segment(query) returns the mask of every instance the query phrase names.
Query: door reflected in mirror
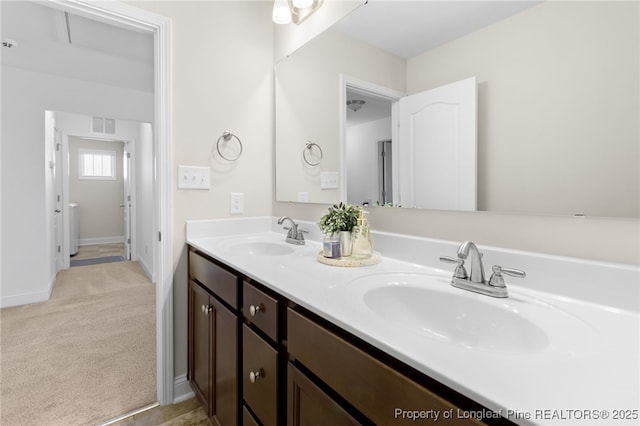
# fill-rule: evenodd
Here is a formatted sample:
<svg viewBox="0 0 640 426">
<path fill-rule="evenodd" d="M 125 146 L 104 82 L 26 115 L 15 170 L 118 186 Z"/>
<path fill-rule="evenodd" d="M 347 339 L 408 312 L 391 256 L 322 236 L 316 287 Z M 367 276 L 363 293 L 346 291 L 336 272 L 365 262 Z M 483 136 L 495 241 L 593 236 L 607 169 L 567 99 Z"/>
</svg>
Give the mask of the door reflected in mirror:
<svg viewBox="0 0 640 426">
<path fill-rule="evenodd" d="M 347 103 L 345 148 L 347 177 L 347 201 L 353 204 L 390 205 L 427 209 L 459 210 L 474 211 L 477 207 L 477 112 L 476 79 L 473 77 L 391 101 L 376 96 L 373 89 L 358 83 L 346 83 Z M 365 99 L 357 99 L 363 92 L 368 92 L 368 99 L 374 102 L 387 102 L 390 108 L 364 113 L 368 107 Z M 360 101 L 359 108 L 353 111 L 348 105 L 356 100 Z"/>
</svg>

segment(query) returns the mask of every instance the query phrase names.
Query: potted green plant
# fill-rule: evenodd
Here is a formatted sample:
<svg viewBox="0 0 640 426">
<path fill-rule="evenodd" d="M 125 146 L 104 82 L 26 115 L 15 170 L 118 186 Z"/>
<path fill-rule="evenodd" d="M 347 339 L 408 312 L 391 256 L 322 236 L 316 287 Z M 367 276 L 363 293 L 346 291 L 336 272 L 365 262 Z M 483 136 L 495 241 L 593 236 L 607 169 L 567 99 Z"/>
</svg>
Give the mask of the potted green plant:
<svg viewBox="0 0 640 426">
<path fill-rule="evenodd" d="M 318 224 L 321 230 L 326 237 L 339 236 L 342 256 L 350 256 L 351 252 L 351 231 L 357 223 L 357 219 L 359 215 L 359 208 L 349 204 L 341 202 L 330 207 L 325 215 L 322 216 Z"/>
</svg>

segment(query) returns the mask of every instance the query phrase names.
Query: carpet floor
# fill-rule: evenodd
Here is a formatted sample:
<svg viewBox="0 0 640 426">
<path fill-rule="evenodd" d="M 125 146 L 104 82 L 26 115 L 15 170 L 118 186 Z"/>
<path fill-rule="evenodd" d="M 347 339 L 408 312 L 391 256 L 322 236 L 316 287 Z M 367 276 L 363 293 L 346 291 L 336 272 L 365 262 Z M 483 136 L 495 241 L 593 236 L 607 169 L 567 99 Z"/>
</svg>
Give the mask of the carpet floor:
<svg viewBox="0 0 640 426">
<path fill-rule="evenodd" d="M 93 425 L 156 401 L 155 288 L 137 262 L 119 262 L 72 268 L 59 272 L 50 301 L 2 309 L 0 315 L 0 424 L 4 426 L 23 425 Z"/>
</svg>

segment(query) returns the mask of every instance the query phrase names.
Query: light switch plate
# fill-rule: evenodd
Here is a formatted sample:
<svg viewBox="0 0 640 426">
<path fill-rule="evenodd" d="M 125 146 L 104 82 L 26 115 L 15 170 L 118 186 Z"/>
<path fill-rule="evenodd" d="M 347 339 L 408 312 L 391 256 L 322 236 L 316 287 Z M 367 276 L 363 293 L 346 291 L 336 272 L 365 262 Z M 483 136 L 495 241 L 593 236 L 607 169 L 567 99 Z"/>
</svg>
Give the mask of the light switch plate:
<svg viewBox="0 0 640 426">
<path fill-rule="evenodd" d="M 308 192 L 298 192 L 298 202 L 308 202 L 309 200 L 309 196 Z"/>
<path fill-rule="evenodd" d="M 210 167 L 186 166 L 179 165 L 178 168 L 178 189 L 201 189 L 206 190 L 210 189 Z"/>
<path fill-rule="evenodd" d="M 321 189 L 338 189 L 339 185 L 339 172 L 321 172 Z"/>
</svg>

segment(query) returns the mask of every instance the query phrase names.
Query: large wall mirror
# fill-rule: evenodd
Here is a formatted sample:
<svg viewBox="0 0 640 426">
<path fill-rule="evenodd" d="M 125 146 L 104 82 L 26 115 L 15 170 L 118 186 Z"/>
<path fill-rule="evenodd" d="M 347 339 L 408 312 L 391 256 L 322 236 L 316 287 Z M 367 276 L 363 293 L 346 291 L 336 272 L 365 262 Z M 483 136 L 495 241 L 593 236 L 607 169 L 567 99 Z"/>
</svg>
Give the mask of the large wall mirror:
<svg viewBox="0 0 640 426">
<path fill-rule="evenodd" d="M 471 78 L 475 79 L 476 113 L 474 173 L 475 181 L 475 210 L 538 214 L 640 217 L 640 11 L 638 2 L 579 1 L 569 2 L 506 2 L 394 1 L 372 0 L 276 64 L 276 201 L 330 203 L 342 201 L 390 204 L 403 207 L 456 209 L 411 203 L 402 174 L 408 167 L 397 158 L 385 162 L 382 158 L 398 155 L 401 134 L 396 128 L 398 100 Z M 456 175 L 435 172 L 439 164 L 446 173 L 449 162 L 432 157 L 425 161 L 412 154 L 413 168 L 430 171 L 412 186 L 448 184 Z"/>
</svg>

